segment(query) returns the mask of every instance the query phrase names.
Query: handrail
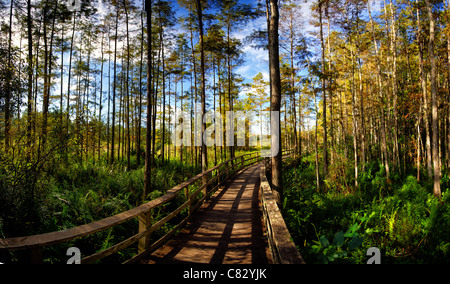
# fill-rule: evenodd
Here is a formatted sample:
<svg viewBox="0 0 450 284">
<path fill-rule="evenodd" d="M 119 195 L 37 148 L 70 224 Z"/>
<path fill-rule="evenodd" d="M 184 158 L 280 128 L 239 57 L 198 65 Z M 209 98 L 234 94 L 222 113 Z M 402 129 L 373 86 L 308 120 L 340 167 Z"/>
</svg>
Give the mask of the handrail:
<svg viewBox="0 0 450 284">
<path fill-rule="evenodd" d="M 160 220 L 157 220 L 145 230 L 111 247 L 104 250 L 83 258 L 80 263 L 91 263 L 113 254 L 123 249 L 128 247 L 142 238 L 147 237 L 185 209 L 188 208 L 188 216 L 157 241 L 147 247 L 145 251 L 139 253 L 131 259 L 124 263 L 130 263 L 138 261 L 147 254 L 156 249 L 166 242 L 177 230 L 184 226 L 195 211 L 201 206 L 211 193 L 217 189 L 222 183 L 241 170 L 261 160 L 259 152 L 254 152 L 230 159 L 203 172 L 169 190 L 162 196 L 132 209 L 104 219 L 87 224 L 65 230 L 30 236 L 0 239 L 0 250 L 16 250 L 31 249 L 31 263 L 42 263 L 42 248 L 48 246 L 66 242 L 103 231 L 135 218 L 140 218 L 147 214 L 151 214 L 152 210 L 172 200 L 185 189 L 184 192 L 186 202 L 176 209 Z M 205 175 L 209 176 L 214 171 L 216 171 L 216 175 L 210 179 L 203 185 L 191 192 L 188 187 L 203 179 Z M 204 194 L 194 206 L 195 199 L 201 192 Z"/>
<path fill-rule="evenodd" d="M 293 241 L 277 204 L 275 195 L 273 193 L 269 183 L 266 177 L 266 163 L 262 163 L 260 171 L 260 184 L 261 200 L 264 222 L 267 232 L 267 236 L 270 250 L 272 255 L 272 259 L 275 264 L 306 264 Z"/>
</svg>

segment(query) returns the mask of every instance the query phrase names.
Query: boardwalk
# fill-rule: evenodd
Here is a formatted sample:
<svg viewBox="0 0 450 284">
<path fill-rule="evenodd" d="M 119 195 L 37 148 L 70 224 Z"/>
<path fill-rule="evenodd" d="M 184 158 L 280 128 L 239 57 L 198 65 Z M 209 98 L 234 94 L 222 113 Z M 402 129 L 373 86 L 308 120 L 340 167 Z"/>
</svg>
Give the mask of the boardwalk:
<svg viewBox="0 0 450 284">
<path fill-rule="evenodd" d="M 221 189 L 214 194 L 193 217 L 191 222 L 171 241 L 147 257 L 144 263 L 189 263 L 224 264 L 264 264 L 271 263 L 267 243 L 263 233 L 262 216 L 259 204 L 259 173 L 260 165 L 255 165 L 245 170 L 232 179 Z"/>
<path fill-rule="evenodd" d="M 118 243 L 80 259 L 81 263 L 94 263 L 112 255 L 139 242 L 147 248 L 122 263 L 135 263 L 238 264 L 262 264 L 273 263 L 288 264 L 305 263 L 293 242 L 264 173 L 263 164 L 253 165 L 261 160 L 258 151 L 230 159 L 199 174 L 167 191 L 166 194 L 134 208 L 107 218 L 64 230 L 29 236 L 0 239 L 0 251 L 28 250 L 31 257 L 31 263 L 44 263 L 45 247 L 69 242 L 113 228 L 133 219 L 139 219 L 139 231 Z M 170 229 L 161 231 L 165 235 L 148 245 L 145 238 L 181 214 L 186 207 L 190 209 L 187 216 L 183 215 L 178 220 L 178 224 Z M 185 202 L 161 219 L 150 221 L 154 210 L 170 203 L 176 197 Z M 186 190 L 209 175 L 208 184 L 212 187 L 209 192 L 215 191 L 213 196 L 205 202 L 205 196 L 197 198 L 200 191 L 206 189 L 202 186 L 194 190 Z M 182 228 L 182 230 L 173 240 L 173 234 Z M 215 171 L 217 175 L 212 178 L 211 173 Z"/>
</svg>

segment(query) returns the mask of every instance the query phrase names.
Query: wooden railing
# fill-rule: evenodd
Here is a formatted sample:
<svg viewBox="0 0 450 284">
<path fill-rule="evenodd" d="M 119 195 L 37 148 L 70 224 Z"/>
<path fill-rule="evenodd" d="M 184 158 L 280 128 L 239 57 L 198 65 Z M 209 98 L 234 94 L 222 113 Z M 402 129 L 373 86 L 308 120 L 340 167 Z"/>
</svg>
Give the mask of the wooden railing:
<svg viewBox="0 0 450 284">
<path fill-rule="evenodd" d="M 140 206 L 116 215 L 94 222 L 65 230 L 37 235 L 4 239 L 0 239 L 0 250 L 22 250 L 27 249 L 31 251 L 31 263 L 43 263 L 43 252 L 42 248 L 70 241 L 104 231 L 136 218 L 140 220 L 151 220 L 142 231 L 141 225 L 138 233 L 106 249 L 97 252 L 81 259 L 81 263 L 93 263 L 122 250 L 137 242 L 149 237 L 152 233 L 177 216 L 181 216 L 182 220 L 156 241 L 146 244 L 144 248 L 140 248 L 138 254 L 123 263 L 133 263 L 141 260 L 149 253 L 155 250 L 171 238 L 180 228 L 184 226 L 192 215 L 217 188 L 233 175 L 245 168 L 261 160 L 259 152 L 255 152 L 230 159 L 216 166 L 205 171 L 167 191 L 164 195 Z M 158 220 L 152 219 L 152 213 L 158 208 L 167 204 L 180 195 L 184 203 L 177 208 Z M 202 184 L 202 179 L 206 175 L 208 178 L 207 184 Z"/>
<path fill-rule="evenodd" d="M 269 163 L 270 159 L 266 159 L 265 163 L 261 163 L 260 177 L 261 181 L 260 186 L 261 201 L 265 226 L 267 232 L 267 236 L 273 262 L 276 264 L 304 264 L 305 262 L 300 254 L 293 241 L 277 204 L 275 195 L 273 193 L 269 183 L 266 177 L 266 167 Z"/>
</svg>

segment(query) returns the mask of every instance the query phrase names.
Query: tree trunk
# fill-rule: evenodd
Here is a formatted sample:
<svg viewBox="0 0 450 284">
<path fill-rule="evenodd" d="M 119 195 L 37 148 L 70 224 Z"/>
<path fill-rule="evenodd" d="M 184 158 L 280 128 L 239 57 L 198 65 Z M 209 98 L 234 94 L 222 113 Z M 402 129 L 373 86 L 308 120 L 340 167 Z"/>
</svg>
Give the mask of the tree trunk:
<svg viewBox="0 0 450 284">
<path fill-rule="evenodd" d="M 195 106 L 197 102 L 197 72 L 194 43 L 193 26 L 192 18 L 191 9 L 189 9 L 189 28 L 190 36 L 191 50 L 191 54 L 193 70 L 193 74 L 194 84 L 193 93 L 191 97 L 191 114 L 190 112 L 191 120 L 190 118 L 192 131 L 191 134 L 191 155 L 192 163 L 198 164 L 197 155 L 197 146 L 195 146 L 197 143 L 197 135 L 195 130 L 194 132 L 194 124 L 193 117 L 197 115 L 196 108 Z M 191 89 L 192 87 L 192 77 L 191 79 Z M 176 96 L 175 99 L 176 101 Z"/>
<path fill-rule="evenodd" d="M 355 96 L 356 90 L 355 92 L 354 65 L 354 53 L 355 52 L 351 51 L 352 79 L 351 85 L 352 107 L 352 116 L 353 124 L 352 122 L 353 138 L 354 162 L 354 171 L 355 185 L 355 189 L 358 189 L 358 149 L 357 140 L 358 126 L 358 122 L 356 116 L 356 101 Z"/>
<path fill-rule="evenodd" d="M 394 147 L 393 164 L 400 170 L 400 156 L 398 142 L 398 111 L 397 107 L 398 99 L 397 92 L 398 94 L 397 75 L 396 77 L 397 70 L 397 66 L 396 43 L 396 36 L 395 19 L 393 5 L 391 2 L 390 8 L 391 28 L 389 32 L 390 34 L 389 39 L 390 37 L 390 50 L 392 58 L 391 74 L 391 81 L 393 97 L 393 107 L 394 121 L 393 119 L 394 127 L 393 133 L 394 135 Z"/>
<path fill-rule="evenodd" d="M 323 108 L 323 123 L 324 135 L 323 139 L 324 143 L 323 148 L 323 173 L 326 177 L 328 170 L 328 161 L 327 138 L 327 112 L 326 108 L 327 104 L 325 80 L 325 51 L 323 34 L 322 17 L 322 7 L 323 1 L 320 0 L 318 9 L 319 9 L 320 36 L 321 44 L 321 63 L 322 67 L 321 71 L 322 81 Z"/>
<path fill-rule="evenodd" d="M 152 36 L 151 32 L 152 28 L 151 15 L 151 0 L 145 0 L 145 7 L 147 15 L 147 73 L 147 109 L 146 132 L 146 142 L 145 161 L 144 184 L 143 196 L 143 200 L 145 200 L 151 189 L 151 151 L 151 113 L 152 83 L 151 85 L 152 77 L 151 71 L 152 65 Z"/>
<path fill-rule="evenodd" d="M 64 77 L 64 26 L 62 23 L 61 32 L 61 58 L 60 73 L 61 71 L 60 84 L 60 137 L 62 140 L 63 134 L 63 97 Z"/>
<path fill-rule="evenodd" d="M 228 50 L 227 54 L 228 84 L 228 89 L 229 109 L 232 113 L 234 109 L 234 104 L 232 95 L 231 91 L 232 85 L 232 73 L 231 75 L 232 70 L 231 66 L 230 43 L 230 37 L 231 23 L 229 18 L 227 21 L 227 44 Z M 234 136 L 229 138 L 232 144 L 232 145 L 229 146 L 230 158 L 231 159 L 235 157 L 234 131 L 232 131 L 228 132 Z M 231 125 L 235 124 L 232 120 Z M 233 119 L 234 121 L 234 116 Z"/>
<path fill-rule="evenodd" d="M 351 56 L 351 94 L 352 116 L 352 128 L 353 140 L 354 162 L 354 169 L 355 189 L 358 189 L 358 145 L 357 141 L 358 131 L 358 121 L 356 117 L 356 107 L 355 72 L 355 57 L 353 49 L 350 50 Z M 352 45 L 351 32 L 349 29 L 349 35 L 348 42 Z M 349 25 L 348 13 L 346 10 L 347 20 L 347 24 Z M 359 70 L 359 65 L 358 68 Z"/>
<path fill-rule="evenodd" d="M 206 124 L 203 118 L 206 112 L 206 104 L 205 81 L 205 63 L 203 43 L 203 34 L 204 36 L 203 27 L 202 12 L 201 1 L 197 0 L 197 13 L 199 24 L 199 38 L 201 70 L 201 109 L 202 107 L 201 114 L 201 125 L 202 135 L 206 129 Z M 202 136 L 201 152 L 202 162 L 202 171 L 206 171 L 208 166 L 207 155 L 207 147 Z M 206 185 L 208 180 L 208 176 L 204 175 L 202 179 L 203 185 Z"/>
<path fill-rule="evenodd" d="M 151 150 L 151 116 L 152 108 L 151 110 L 152 86 L 152 76 L 151 72 L 152 64 L 152 33 L 151 8 L 152 0 L 145 0 L 145 9 L 147 16 L 147 40 L 148 38 L 147 47 L 147 109 L 146 132 L 146 146 L 145 157 L 144 180 L 144 185 L 142 198 L 143 202 L 144 202 L 151 189 L 151 171 L 152 167 Z M 151 213 L 146 214 L 139 219 L 139 232 L 146 231 L 151 225 Z M 146 250 L 150 244 L 150 237 L 144 237 L 139 240 L 138 247 L 138 253 Z"/>
<path fill-rule="evenodd" d="M 432 133 L 433 137 L 432 141 L 432 145 L 434 176 L 434 188 L 433 192 L 436 197 L 440 198 L 441 194 L 440 183 L 440 171 L 439 150 L 438 145 L 439 141 L 438 124 L 438 104 L 437 100 L 436 79 L 436 69 L 435 54 L 434 50 L 435 46 L 435 22 L 434 17 L 432 11 L 432 7 L 429 0 L 425 0 L 430 26 L 429 50 L 429 54 L 431 67 L 431 84 L 432 106 Z"/>
<path fill-rule="evenodd" d="M 52 62 L 53 43 L 55 27 L 56 15 L 58 1 L 55 1 L 54 9 L 54 13 L 52 23 L 52 29 L 50 37 L 50 42 L 49 51 L 47 54 L 47 45 L 46 32 L 44 32 L 45 50 L 46 66 L 48 66 L 48 70 L 43 70 L 46 75 L 44 79 L 44 91 L 43 111 L 42 142 L 42 148 L 45 148 L 46 141 L 47 137 L 48 115 L 51 86 Z M 44 31 L 46 31 L 46 24 L 44 21 Z"/>
<path fill-rule="evenodd" d="M 296 73 L 294 63 L 294 32 L 293 28 L 294 26 L 293 19 L 293 15 L 294 14 L 290 13 L 290 20 L 289 18 L 290 24 L 289 23 L 290 33 L 290 53 L 291 75 L 291 97 L 293 105 L 292 109 L 293 121 L 294 146 L 294 155 L 301 157 L 301 147 L 299 144 L 298 136 L 297 131 L 297 126 L 296 103 L 296 98 L 295 77 Z"/>
<path fill-rule="evenodd" d="M 76 23 L 75 18 L 76 20 L 76 14 L 74 11 L 73 19 L 73 23 L 71 41 L 69 57 L 68 76 L 67 96 L 67 106 L 66 125 L 67 135 L 69 134 L 69 130 L 70 112 L 70 89 L 71 83 L 70 85 L 71 77 L 72 58 L 73 54 L 73 46 L 75 31 Z"/>
<path fill-rule="evenodd" d="M 13 8 L 14 4 L 12 0 L 10 2 L 10 10 L 9 29 L 8 52 L 8 66 L 7 71 L 8 69 L 7 80 L 7 87 L 5 99 L 5 116 L 4 114 L 5 124 L 4 130 L 5 138 L 5 153 L 9 149 L 10 143 L 10 105 L 11 97 L 12 89 L 11 91 L 12 60 L 11 56 L 12 48 L 12 24 Z"/>
<path fill-rule="evenodd" d="M 142 112 L 142 78 L 143 68 L 144 40 L 144 14 L 145 13 L 141 12 L 141 33 L 142 39 L 141 37 L 140 53 L 139 74 L 139 102 L 138 115 L 137 142 L 136 140 L 137 149 L 136 153 L 137 155 L 137 166 L 139 167 L 141 163 L 141 134 Z"/>
<path fill-rule="evenodd" d="M 450 167 L 450 30 L 448 30 L 446 35 L 447 39 L 447 81 L 448 111 L 448 122 L 447 141 L 447 162 L 446 166 L 448 170 Z M 447 15 L 446 19 L 447 23 L 447 29 L 449 29 L 450 13 L 450 8 L 449 1 L 445 1 L 445 6 L 447 10 Z"/>
<path fill-rule="evenodd" d="M 417 24 L 416 35 L 418 43 L 419 51 L 419 72 L 422 92 L 423 102 L 423 109 L 424 127 L 426 131 L 426 146 L 427 166 L 428 178 L 431 178 L 432 174 L 432 162 L 431 143 L 429 127 L 428 112 L 427 87 L 427 78 L 424 67 L 424 41 L 422 36 L 422 32 L 419 13 L 419 7 L 417 6 L 416 12 L 417 20 Z M 416 0 L 416 5 L 418 1 Z"/>
<path fill-rule="evenodd" d="M 365 168 L 365 154 L 366 156 L 365 149 L 365 128 L 364 105 L 363 85 L 362 72 L 362 68 L 361 59 L 362 58 L 358 57 L 358 67 L 359 87 L 360 109 L 361 122 L 360 125 L 361 147 L 361 152 L 360 159 L 363 172 Z M 361 44 L 361 36 L 360 32 L 359 21 L 357 23 L 357 53 L 360 54 L 361 52 L 360 48 Z M 355 163 L 355 177 L 358 176 L 357 171 L 357 166 Z M 359 6 L 357 6 L 357 17 L 359 17 Z M 356 177 L 355 185 L 357 188 L 357 179 Z"/>
<path fill-rule="evenodd" d="M 449 122 L 448 141 L 447 150 L 448 154 L 447 161 L 447 168 L 450 168 L 450 34 L 448 34 L 447 37 L 447 69 L 448 67 L 447 74 L 447 86 L 449 105 L 449 119 L 448 117 Z"/>
<path fill-rule="evenodd" d="M 328 59 L 328 68 L 329 76 L 328 81 L 329 79 L 328 90 L 329 97 L 330 103 L 329 101 L 330 113 L 330 122 L 329 120 L 330 128 L 331 144 L 330 163 L 333 164 L 334 160 L 335 155 L 336 157 L 335 144 L 335 137 L 333 119 L 334 118 L 333 113 L 333 102 L 332 85 L 333 81 L 332 79 L 333 74 L 331 70 L 332 68 L 332 56 L 331 52 L 330 33 L 330 18 L 328 13 L 327 18 L 327 30 L 328 35 L 327 37 Z M 364 152 L 364 147 L 363 150 Z"/>
<path fill-rule="evenodd" d="M 103 92 L 103 79 L 104 59 L 104 37 L 103 35 L 101 42 L 101 61 L 100 80 L 100 93 L 99 104 L 98 129 L 98 159 L 100 164 L 101 150 L 101 136 L 102 130 L 101 132 L 102 125 L 101 121 L 102 116 L 102 112 L 103 104 L 102 106 Z"/>
<path fill-rule="evenodd" d="M 31 156 L 32 136 L 32 123 L 33 117 L 32 113 L 33 101 L 33 95 L 32 91 L 33 83 L 33 56 L 32 47 L 33 43 L 32 32 L 31 4 L 31 0 L 27 0 L 27 23 L 28 45 L 28 84 L 27 88 L 28 88 L 27 117 L 27 145 L 29 149 L 27 154 L 28 160 Z"/>
<path fill-rule="evenodd" d="M 112 112 L 111 133 L 111 144 L 110 161 L 110 165 L 114 164 L 115 154 L 115 122 L 116 94 L 117 80 L 116 76 L 117 58 L 117 47 L 118 27 L 119 11 L 117 7 L 116 16 L 115 27 L 114 48 L 114 60 L 113 71 L 114 75 L 113 84 L 112 105 Z"/>
<path fill-rule="evenodd" d="M 46 141 L 47 131 L 48 112 L 49 106 L 49 96 L 48 88 L 49 90 L 48 73 L 48 66 L 49 56 L 48 52 L 47 31 L 47 23 L 48 6 L 48 2 L 46 1 L 42 12 L 43 14 L 43 27 L 44 49 L 44 77 L 43 100 L 43 108 L 42 110 L 43 120 L 41 132 L 42 144 L 41 142 L 38 148 L 38 158 L 41 152 L 41 147 L 43 147 Z"/>
<path fill-rule="evenodd" d="M 269 51 L 269 55 L 271 86 L 271 146 L 272 154 L 271 152 L 272 160 L 272 184 L 273 188 L 277 193 L 276 199 L 279 204 L 282 202 L 282 157 L 281 132 L 280 118 L 281 96 L 281 84 L 280 73 L 279 50 L 279 40 L 278 35 L 279 21 L 278 0 L 268 0 L 269 2 Z"/>
<path fill-rule="evenodd" d="M 165 59 L 164 48 L 165 50 L 164 43 L 164 27 L 163 25 L 160 29 L 160 35 L 162 64 L 162 94 L 163 98 L 162 99 L 162 113 L 163 111 L 162 120 L 162 134 L 161 151 L 161 155 L 162 163 L 164 166 L 165 156 L 165 134 L 166 128 L 165 124 L 166 108 L 166 102 L 165 81 Z M 161 9 L 159 9 L 159 14 L 161 18 Z M 183 97 L 183 92 L 182 95 Z"/>
<path fill-rule="evenodd" d="M 318 125 L 318 121 L 317 117 L 318 113 L 318 109 L 316 96 L 316 92 L 313 84 L 312 89 L 313 87 L 314 99 L 314 104 L 316 116 L 315 123 L 315 130 L 314 134 L 315 140 L 314 139 L 315 149 L 315 162 L 316 168 L 315 166 L 316 179 L 316 183 L 317 189 L 316 189 L 319 193 L 320 189 L 320 182 L 319 171 L 318 152 L 318 142 L 317 137 Z"/>
<path fill-rule="evenodd" d="M 370 20 L 372 27 L 372 35 L 375 48 L 376 59 L 377 65 L 377 78 L 378 84 L 379 98 L 382 102 L 381 107 L 381 147 L 382 153 L 384 157 L 384 162 L 386 177 L 389 181 L 390 174 L 389 167 L 389 163 L 387 154 L 386 137 L 385 115 L 384 106 L 384 98 L 382 86 L 381 76 L 382 78 L 380 59 L 378 51 L 378 43 L 376 39 L 375 34 L 374 22 L 371 15 L 370 6 L 369 0 L 367 3 Z"/>
<path fill-rule="evenodd" d="M 127 136 L 127 148 L 126 152 L 127 156 L 127 171 L 129 171 L 131 166 L 131 156 L 130 158 L 131 152 L 131 145 L 130 122 L 130 106 L 129 79 L 130 57 L 130 52 L 129 33 L 128 12 L 127 8 L 126 1 L 123 2 L 125 12 L 126 26 L 127 51 L 127 61 L 126 76 L 125 80 L 126 94 L 126 110 L 127 116 L 126 114 Z"/>
<path fill-rule="evenodd" d="M 215 62 L 215 58 L 213 58 L 212 62 L 213 72 L 212 70 L 213 76 L 213 101 L 214 121 L 215 124 L 214 129 L 214 134 L 215 138 L 214 149 L 214 165 L 218 165 L 217 160 L 217 147 L 218 141 L 216 137 L 217 133 L 217 127 L 216 129 L 217 124 L 216 110 L 216 79 Z"/>
</svg>

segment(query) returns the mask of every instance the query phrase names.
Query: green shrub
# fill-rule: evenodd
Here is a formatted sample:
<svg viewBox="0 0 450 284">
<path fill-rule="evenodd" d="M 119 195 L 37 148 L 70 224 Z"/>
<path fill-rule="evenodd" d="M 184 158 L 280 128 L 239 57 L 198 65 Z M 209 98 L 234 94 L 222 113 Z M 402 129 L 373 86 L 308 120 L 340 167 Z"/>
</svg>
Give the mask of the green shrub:
<svg viewBox="0 0 450 284">
<path fill-rule="evenodd" d="M 46 193 L 47 180 L 43 179 L 41 164 L 39 161 L 28 161 L 23 157 L 15 159 L 11 156 L 5 155 L 6 153 L 0 151 L 0 220 L 2 220 L 2 229 L 4 237 L 15 237 L 33 233 L 38 233 L 43 219 L 47 214 L 47 207 L 41 203 Z"/>
<path fill-rule="evenodd" d="M 395 194 L 399 196 L 397 197 L 402 200 L 414 202 L 420 202 L 418 203 L 425 201 L 427 198 L 427 192 L 425 188 L 420 185 L 417 181 L 416 177 L 409 175 L 406 179 L 402 186 L 397 190 L 396 190 Z"/>
<path fill-rule="evenodd" d="M 368 258 L 365 254 L 369 247 L 378 247 L 382 252 L 382 263 L 450 263 L 450 194 L 448 189 L 443 189 L 441 202 L 432 193 L 432 183 L 426 181 L 418 183 L 414 175 L 408 175 L 403 181 L 399 176 L 393 177 L 390 182 L 386 179 L 384 166 L 376 161 L 366 164 L 365 171 L 360 173 L 360 187 L 358 191 L 344 194 L 336 187 L 325 192 L 315 191 L 315 176 L 314 167 L 290 168 L 283 173 L 285 199 L 283 205 L 283 214 L 294 241 L 307 263 L 325 262 L 342 263 L 365 263 Z M 342 243 L 341 232 L 353 232 L 358 233 L 358 242 L 362 240 L 361 245 L 348 249 L 352 238 L 347 235 Z"/>
</svg>

